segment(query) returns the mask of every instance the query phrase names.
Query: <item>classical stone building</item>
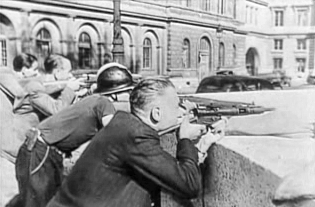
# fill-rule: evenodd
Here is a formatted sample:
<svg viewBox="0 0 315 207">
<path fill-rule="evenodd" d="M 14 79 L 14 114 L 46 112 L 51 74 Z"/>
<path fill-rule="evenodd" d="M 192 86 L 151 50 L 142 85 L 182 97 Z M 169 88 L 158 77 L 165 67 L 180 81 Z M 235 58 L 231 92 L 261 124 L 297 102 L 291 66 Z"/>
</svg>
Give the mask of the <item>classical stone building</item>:
<svg viewBox="0 0 315 207">
<path fill-rule="evenodd" d="M 243 16 L 242 9 L 243 0 L 233 0 L 167 1 L 136 1 L 122 0 L 121 5 L 122 36 L 124 41 L 125 57 L 125 63 L 132 72 L 148 75 L 183 75 L 201 78 L 206 75 L 213 74 L 216 70 L 224 68 L 245 68 L 245 58 L 244 53 L 246 33 L 238 28 L 242 23 Z M 13 57 L 20 52 L 30 52 L 42 59 L 50 53 L 60 53 L 70 58 L 77 69 L 97 68 L 111 55 L 113 34 L 113 2 L 108 0 L 100 1 L 88 1 L 54 0 L 48 1 L 32 0 L 28 1 L 8 0 L 2 0 L 0 4 L 1 8 L 1 64 L 11 66 Z"/>
<path fill-rule="evenodd" d="M 121 21 L 125 55 L 125 64 L 132 72 L 144 75 L 169 75 L 201 78 L 207 75 L 214 74 L 216 70 L 230 69 L 243 74 L 255 74 L 273 71 L 275 69 L 285 69 L 288 73 L 303 74 L 314 68 L 314 25 L 314 17 L 311 22 L 311 12 L 314 16 L 314 3 L 310 0 L 293 1 L 299 3 L 290 3 L 280 0 L 273 1 L 265 0 L 141 0 L 121 0 Z M 41 61 L 50 53 L 59 53 L 69 57 L 72 61 L 75 69 L 97 69 L 111 56 L 113 36 L 113 0 L 91 0 L 87 1 L 69 0 L 51 0 L 47 1 L 37 0 L 0 0 L 0 64 L 11 67 L 14 56 L 21 52 L 29 52 L 35 54 Z"/>
<path fill-rule="evenodd" d="M 263 1 L 257 0 L 246 0 L 246 14 L 244 30 L 248 32 L 246 39 L 246 66 L 252 74 L 267 72 L 271 72 L 275 70 L 283 70 L 294 78 L 304 78 L 309 74 L 310 70 L 314 70 L 314 40 L 315 31 L 314 22 L 314 0 L 301 0 L 297 1 L 291 0 L 278 0 L 274 1 L 268 0 Z"/>
</svg>

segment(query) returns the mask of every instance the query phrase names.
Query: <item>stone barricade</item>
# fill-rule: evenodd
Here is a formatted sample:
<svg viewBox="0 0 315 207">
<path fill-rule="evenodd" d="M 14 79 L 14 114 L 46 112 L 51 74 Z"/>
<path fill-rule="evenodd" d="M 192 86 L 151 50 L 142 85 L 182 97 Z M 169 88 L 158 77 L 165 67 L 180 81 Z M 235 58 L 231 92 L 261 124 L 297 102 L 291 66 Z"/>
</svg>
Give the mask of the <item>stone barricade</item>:
<svg viewBox="0 0 315 207">
<path fill-rule="evenodd" d="M 161 196 L 161 207 L 203 207 L 207 206 L 216 207 L 273 207 L 272 199 L 277 188 L 285 176 L 295 171 L 304 167 L 315 160 L 315 143 L 314 134 L 315 112 L 314 101 L 315 103 L 315 90 L 291 91 L 278 91 L 267 92 L 263 91 L 255 92 L 242 92 L 223 94 L 198 94 L 198 96 L 230 101 L 254 102 L 255 104 L 267 107 L 275 107 L 277 111 L 266 114 L 241 117 L 235 117 L 231 118 L 227 132 L 228 136 L 217 144 L 211 147 L 208 152 L 208 157 L 202 166 L 203 180 L 203 189 L 199 197 L 193 200 L 186 200 L 177 198 L 167 192 L 163 192 Z M 173 154 L 176 146 L 176 139 L 174 139 L 174 135 L 170 134 L 161 139 L 163 148 Z"/>
</svg>

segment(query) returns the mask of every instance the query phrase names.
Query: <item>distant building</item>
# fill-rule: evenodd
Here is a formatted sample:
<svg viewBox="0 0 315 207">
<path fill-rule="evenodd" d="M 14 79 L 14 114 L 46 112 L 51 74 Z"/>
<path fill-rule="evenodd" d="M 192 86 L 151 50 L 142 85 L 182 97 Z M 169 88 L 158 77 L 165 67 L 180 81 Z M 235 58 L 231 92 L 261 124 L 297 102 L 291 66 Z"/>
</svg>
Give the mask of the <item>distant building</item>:
<svg viewBox="0 0 315 207">
<path fill-rule="evenodd" d="M 313 72 L 313 75 L 315 71 L 315 32 L 313 32 L 313 33 L 310 37 L 309 56 L 309 68 L 310 72 Z M 314 31 L 315 31 L 315 0 L 313 0 L 313 4 L 311 18 L 311 30 Z"/>
<path fill-rule="evenodd" d="M 251 74 L 267 72 L 271 72 L 275 70 L 282 70 L 289 74 L 294 78 L 303 78 L 307 76 L 310 71 L 314 69 L 315 37 L 315 22 L 314 10 L 315 0 L 301 0 L 297 1 L 287 0 L 267 0 L 263 1 L 257 0 L 246 0 L 246 14 L 244 30 L 248 32 L 246 40 L 246 65 Z"/>
<path fill-rule="evenodd" d="M 288 4 L 283 0 L 212 0 L 121 0 L 122 37 L 124 42 L 125 64 L 132 72 L 144 75 L 163 75 L 195 77 L 199 79 L 223 69 L 233 70 L 237 73 L 252 74 L 271 72 L 278 69 L 282 69 L 292 73 L 301 75 L 314 68 L 314 20 L 310 20 L 314 12 L 314 0 L 300 0 L 298 4 Z M 70 58 L 75 69 L 97 69 L 103 64 L 111 59 L 111 55 L 113 36 L 113 1 L 88 0 L 52 0 L 48 1 L 36 0 L 23 1 L 19 0 L 0 0 L 0 64 L 11 67 L 14 56 L 21 52 L 29 52 L 36 55 L 41 61 L 50 53 L 60 53 Z"/>
</svg>

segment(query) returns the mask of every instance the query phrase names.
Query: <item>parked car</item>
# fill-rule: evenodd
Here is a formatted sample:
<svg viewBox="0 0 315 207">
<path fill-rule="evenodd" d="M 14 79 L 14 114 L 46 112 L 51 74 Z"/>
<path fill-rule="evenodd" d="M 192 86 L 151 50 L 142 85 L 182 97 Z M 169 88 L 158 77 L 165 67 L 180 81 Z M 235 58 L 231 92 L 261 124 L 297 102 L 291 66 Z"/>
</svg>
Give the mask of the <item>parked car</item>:
<svg viewBox="0 0 315 207">
<path fill-rule="evenodd" d="M 257 77 L 259 78 L 263 78 L 268 80 L 276 87 L 278 87 L 283 88 L 281 87 L 286 86 L 290 87 L 291 85 L 291 80 L 292 78 L 290 76 L 286 75 L 285 71 L 281 70 L 277 70 L 271 73 L 266 73 L 258 74 Z"/>
<path fill-rule="evenodd" d="M 213 75 L 215 76 L 210 76 L 203 79 L 200 83 L 197 89 L 196 93 L 203 93 L 224 92 L 246 91 L 268 90 L 274 90 L 274 88 L 273 84 L 269 81 L 265 79 L 250 76 L 230 75 Z"/>
<path fill-rule="evenodd" d="M 311 75 L 308 75 L 307 79 L 307 83 L 309 84 L 313 84 L 311 85 L 315 84 L 315 76 L 314 76 L 310 74 Z"/>
</svg>

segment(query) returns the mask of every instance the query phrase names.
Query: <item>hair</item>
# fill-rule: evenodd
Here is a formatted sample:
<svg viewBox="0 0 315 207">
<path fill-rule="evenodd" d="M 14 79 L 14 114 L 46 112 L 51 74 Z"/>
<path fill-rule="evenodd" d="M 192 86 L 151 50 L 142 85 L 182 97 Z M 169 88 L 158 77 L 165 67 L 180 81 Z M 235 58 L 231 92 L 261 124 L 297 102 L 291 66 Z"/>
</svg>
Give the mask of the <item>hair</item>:
<svg viewBox="0 0 315 207">
<path fill-rule="evenodd" d="M 25 67 L 30 68 L 35 61 L 37 61 L 37 58 L 33 55 L 26 53 L 21 53 L 15 57 L 13 61 L 13 65 L 14 71 L 19 72 L 21 71 L 23 67 Z"/>
<path fill-rule="evenodd" d="M 72 67 L 70 60 L 63 56 L 58 54 L 52 54 L 47 57 L 44 62 L 44 72 L 50 74 L 52 74 L 55 69 L 59 69 L 64 70 L 67 68 L 63 67 L 68 63 L 69 65 L 70 63 L 71 69 Z"/>
<path fill-rule="evenodd" d="M 165 89 L 169 88 L 170 87 L 175 88 L 171 81 L 165 78 L 148 78 L 139 82 L 132 91 L 129 98 L 131 111 L 132 113 L 136 114 L 140 111 L 146 111 L 147 107 L 154 102 L 157 98 L 157 97 L 161 96 L 165 93 Z"/>
</svg>

